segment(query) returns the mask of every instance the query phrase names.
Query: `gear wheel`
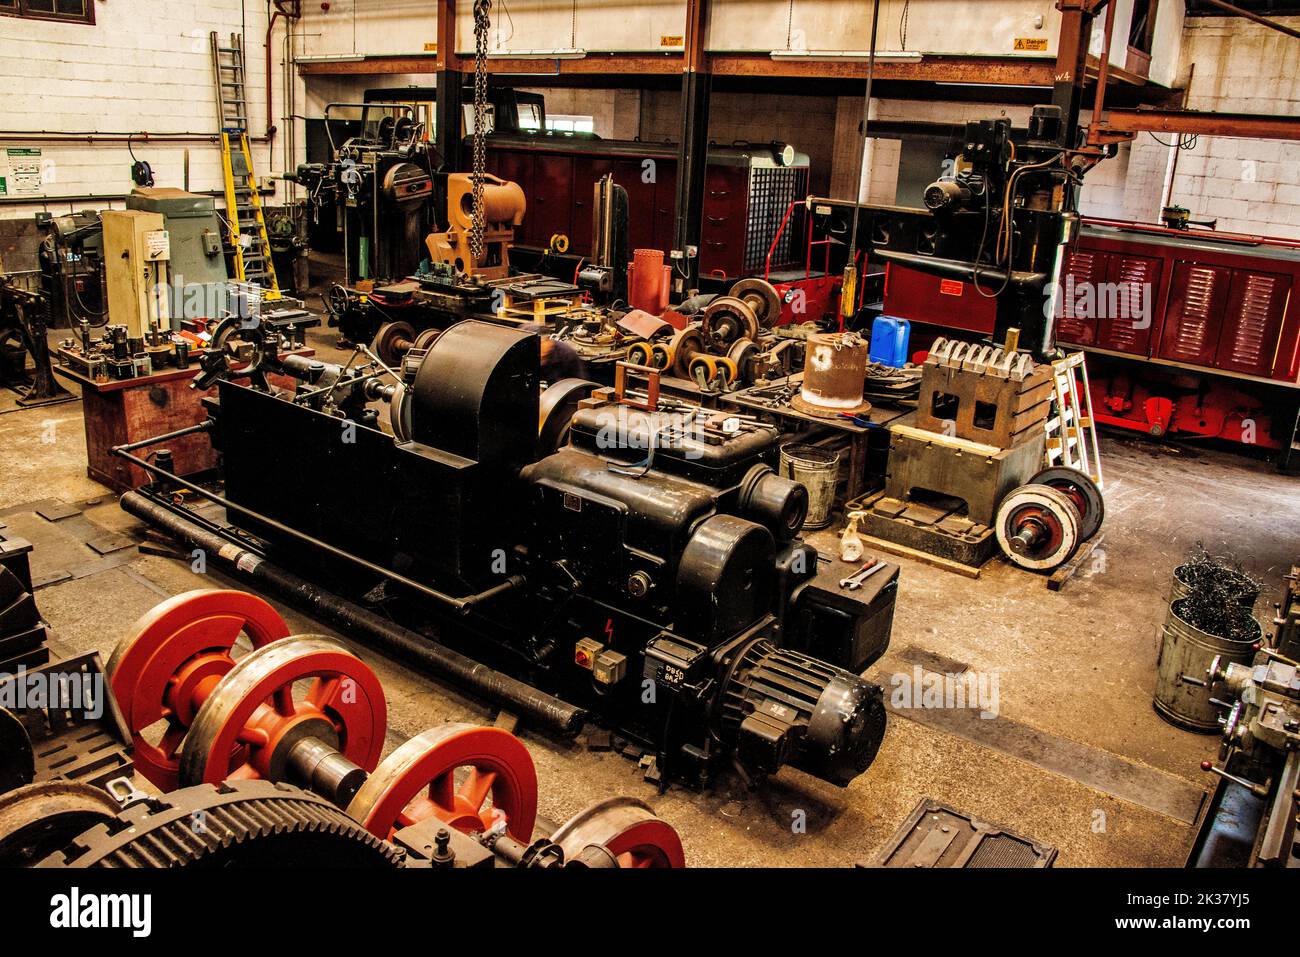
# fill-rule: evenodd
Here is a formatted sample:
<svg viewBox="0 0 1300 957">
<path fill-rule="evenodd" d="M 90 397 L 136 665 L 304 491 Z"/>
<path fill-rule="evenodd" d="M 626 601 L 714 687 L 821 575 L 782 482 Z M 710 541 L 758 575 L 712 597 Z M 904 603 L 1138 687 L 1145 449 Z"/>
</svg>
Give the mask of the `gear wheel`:
<svg viewBox="0 0 1300 957">
<path fill-rule="evenodd" d="M 116 820 L 92 827 L 40 863 L 40 867 L 108 868 L 341 867 L 375 868 L 403 866 L 404 851 L 367 833 L 363 827 L 325 800 L 292 786 L 258 779 L 187 788 L 161 798 L 145 800 L 122 811 Z"/>
</svg>

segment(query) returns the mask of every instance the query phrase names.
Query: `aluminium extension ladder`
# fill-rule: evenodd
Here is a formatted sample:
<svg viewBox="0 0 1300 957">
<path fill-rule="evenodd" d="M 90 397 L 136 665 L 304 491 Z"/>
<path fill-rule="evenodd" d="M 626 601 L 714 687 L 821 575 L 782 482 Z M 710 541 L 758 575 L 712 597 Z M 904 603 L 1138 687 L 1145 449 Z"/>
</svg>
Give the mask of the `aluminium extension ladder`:
<svg viewBox="0 0 1300 957">
<path fill-rule="evenodd" d="M 244 52 L 240 35 L 232 33 L 229 46 L 223 46 L 214 30 L 210 35 L 216 83 L 229 240 L 233 248 L 236 280 L 254 284 L 265 289 L 264 299 L 272 301 L 282 299 L 271 256 L 271 250 L 250 148 Z"/>
<path fill-rule="evenodd" d="M 1103 475 L 1084 352 L 1076 352 L 1052 363 L 1053 371 L 1053 409 L 1045 424 L 1047 435 L 1046 458 L 1048 466 L 1064 465 L 1083 472 L 1093 479 L 1099 489 L 1103 487 Z"/>
</svg>

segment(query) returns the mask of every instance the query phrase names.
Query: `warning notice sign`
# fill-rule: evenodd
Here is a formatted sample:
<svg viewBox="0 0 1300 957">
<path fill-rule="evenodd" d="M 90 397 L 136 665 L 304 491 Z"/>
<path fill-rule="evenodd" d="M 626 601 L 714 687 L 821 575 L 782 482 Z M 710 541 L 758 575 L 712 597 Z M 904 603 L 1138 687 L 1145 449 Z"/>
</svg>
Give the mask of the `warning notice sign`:
<svg viewBox="0 0 1300 957">
<path fill-rule="evenodd" d="M 0 195 L 40 195 L 42 191 L 42 154 L 40 148 L 8 148 L 0 159 Z"/>
</svg>

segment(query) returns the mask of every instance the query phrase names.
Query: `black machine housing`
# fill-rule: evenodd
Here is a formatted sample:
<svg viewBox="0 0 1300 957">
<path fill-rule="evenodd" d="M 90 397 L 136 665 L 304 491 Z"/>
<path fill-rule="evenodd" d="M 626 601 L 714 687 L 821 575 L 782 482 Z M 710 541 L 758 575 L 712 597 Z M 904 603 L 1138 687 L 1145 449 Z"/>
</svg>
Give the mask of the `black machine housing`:
<svg viewBox="0 0 1300 957">
<path fill-rule="evenodd" d="M 1077 199 L 1083 176 L 1101 154 L 1072 148 L 1070 136 L 1078 133 L 1056 106 L 1035 106 L 1028 129 L 1016 131 L 1005 118 L 969 122 L 945 162 L 945 173 L 924 191 L 924 209 L 868 205 L 823 198 L 808 199 L 814 237 L 835 239 L 829 261 L 832 270 L 845 264 L 851 233 L 870 259 L 977 285 L 980 294 L 998 301 L 992 342 L 1001 346 L 1011 329 L 1018 330 L 1019 345 L 1041 362 L 1057 358 L 1053 310 L 1043 308 L 1059 277 L 1065 248 L 1078 234 Z M 999 243 L 1000 232 L 1010 237 Z"/>
<path fill-rule="evenodd" d="M 347 258 L 347 282 L 376 277 L 403 276 L 415 272 L 420 263 L 423 238 L 432 225 L 430 200 L 434 197 L 438 157 L 426 139 L 423 125 L 414 120 L 408 108 L 329 103 L 325 111 L 325 128 L 332 155 L 332 162 L 302 164 L 282 177 L 306 188 L 313 216 L 334 215 Z M 340 107 L 359 107 L 362 111 L 359 134 L 334 144 L 331 112 Z"/>
<path fill-rule="evenodd" d="M 654 777 L 703 784 L 724 761 L 750 776 L 772 773 L 787 764 L 843 786 L 868 767 L 880 745 L 885 721 L 881 689 L 857 676 L 887 649 L 899 572 L 893 565 L 858 589 L 842 589 L 837 572 L 797 535 L 807 509 L 806 490 L 774 472 L 778 433 L 770 426 L 683 404 L 638 409 L 579 379 L 540 386 L 537 335 L 473 319 L 452 326 L 428 349 L 395 401 L 409 402 L 409 440 L 255 388 L 223 380 L 211 409 L 223 462 L 230 521 L 263 541 L 267 555 L 342 593 L 365 594 L 379 582 L 275 529 L 276 522 L 452 595 L 478 594 L 508 582 L 493 599 L 456 610 L 388 582 L 389 610 L 448 644 L 587 708 L 611 729 L 654 756 Z"/>
</svg>

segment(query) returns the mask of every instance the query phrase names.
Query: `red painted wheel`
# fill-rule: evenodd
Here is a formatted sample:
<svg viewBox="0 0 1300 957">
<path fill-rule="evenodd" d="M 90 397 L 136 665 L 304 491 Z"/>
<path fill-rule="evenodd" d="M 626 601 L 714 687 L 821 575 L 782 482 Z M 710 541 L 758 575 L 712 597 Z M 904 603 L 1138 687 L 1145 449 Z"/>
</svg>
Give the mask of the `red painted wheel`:
<svg viewBox="0 0 1300 957">
<path fill-rule="evenodd" d="M 551 836 L 551 840 L 560 846 L 569 861 L 578 857 L 585 848 L 591 845 L 603 846 L 617 858 L 620 868 L 684 868 L 685 860 L 681 840 L 675 829 L 657 817 L 649 806 L 635 798 L 616 797 L 594 803 L 564 824 Z"/>
<path fill-rule="evenodd" d="M 530 842 L 537 814 L 537 778 L 532 758 L 522 742 L 504 730 L 454 722 L 424 732 L 393 751 L 360 789 L 348 807 L 348 813 L 374 835 L 387 839 L 398 829 L 434 817 L 466 833 L 480 833 L 498 825 L 504 818 L 504 830 L 517 841 Z"/>
<path fill-rule="evenodd" d="M 239 590 L 194 590 L 166 600 L 141 617 L 114 650 L 106 670 L 110 686 L 132 734 L 135 769 L 164 792 L 178 788 L 178 750 L 205 696 L 236 665 L 232 650 L 241 633 L 246 635 L 255 649 L 287 637 L 289 629 L 276 610 L 260 598 Z M 164 721 L 167 725 L 157 743 L 147 739 L 143 732 Z"/>
<path fill-rule="evenodd" d="M 292 745 L 308 735 L 327 743 L 364 770 L 373 770 L 380 756 L 386 730 L 386 704 L 382 688 L 370 668 L 345 648 L 322 636 L 297 635 L 267 645 L 241 658 L 213 689 L 196 716 L 181 751 L 179 773 L 181 786 L 254 778 L 285 780 L 283 768 Z"/>
</svg>

